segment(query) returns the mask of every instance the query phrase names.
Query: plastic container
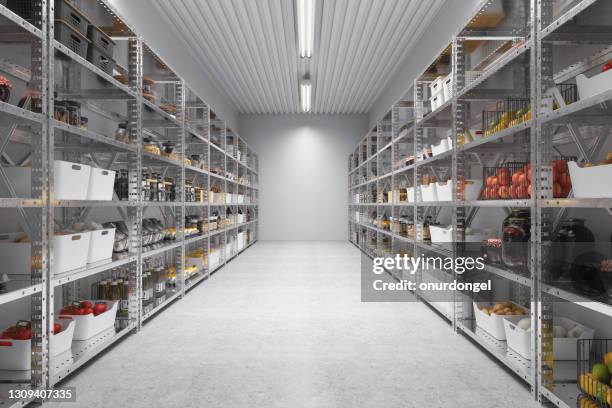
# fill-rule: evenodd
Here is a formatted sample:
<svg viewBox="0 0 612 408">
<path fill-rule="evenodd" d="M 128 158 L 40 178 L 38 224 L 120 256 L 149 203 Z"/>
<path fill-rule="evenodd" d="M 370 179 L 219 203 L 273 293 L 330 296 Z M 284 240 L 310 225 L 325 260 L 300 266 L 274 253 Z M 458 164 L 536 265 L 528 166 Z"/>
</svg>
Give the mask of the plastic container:
<svg viewBox="0 0 612 408">
<path fill-rule="evenodd" d="M 17 340 L 7 339 L 5 340 L 0 340 L 0 370 L 23 371 L 31 369 L 31 340 Z M 56 356 L 68 351 L 71 347 L 75 325 L 73 321 L 72 324 L 67 324 L 59 334 L 52 335 L 50 339 L 50 352 L 51 356 Z"/>
<path fill-rule="evenodd" d="M 70 25 L 60 20 L 56 20 L 54 26 L 54 38 L 69 49 L 84 59 L 87 57 L 88 48 L 90 40 Z"/>
<path fill-rule="evenodd" d="M 107 311 L 97 316 L 92 314 L 86 315 L 58 315 L 62 325 L 67 324 L 71 321 L 74 321 L 76 325 L 74 332 L 73 340 L 78 341 L 87 340 L 99 333 L 114 327 L 117 310 L 118 301 L 107 301 L 103 300 L 97 301 L 92 301 L 92 303 L 103 302 L 107 304 Z"/>
<path fill-rule="evenodd" d="M 56 27 L 58 19 L 64 22 L 83 36 L 88 35 L 88 28 L 91 22 L 82 12 L 66 0 L 55 0 L 54 7 L 54 12 Z"/>
<path fill-rule="evenodd" d="M 436 183 L 431 183 L 428 185 L 422 185 L 420 186 L 422 201 L 425 202 L 431 202 L 438 201 L 437 188 Z"/>
<path fill-rule="evenodd" d="M 441 95 L 443 91 L 442 87 L 444 78 L 443 76 L 439 76 L 429 84 L 430 97 L 433 98 L 434 96 Z"/>
<path fill-rule="evenodd" d="M 475 201 L 479 199 L 480 194 L 483 185 L 483 181 L 478 179 L 468 179 L 463 183 L 464 189 L 464 201 Z"/>
<path fill-rule="evenodd" d="M 220 262 L 220 250 L 211 248 L 209 255 L 209 268 L 213 268 L 217 266 Z"/>
<path fill-rule="evenodd" d="M 89 44 L 87 52 L 87 60 L 107 74 L 112 76 L 115 65 L 115 61 L 114 60 L 92 44 Z"/>
<path fill-rule="evenodd" d="M 449 144 L 449 138 L 444 138 L 436 145 L 431 145 L 432 151 L 432 156 L 436 156 L 450 150 L 452 145 L 452 138 L 450 141 L 451 143 Z"/>
<path fill-rule="evenodd" d="M 115 232 L 115 228 L 109 228 L 107 229 L 96 230 L 90 232 L 91 235 L 88 252 L 87 263 L 94 263 L 112 259 Z"/>
<path fill-rule="evenodd" d="M 448 180 L 446 183 L 436 182 L 436 186 L 438 201 L 452 201 L 453 184 L 452 180 Z"/>
<path fill-rule="evenodd" d="M 578 93 L 580 100 L 586 99 L 609 90 L 612 89 L 612 70 L 607 70 L 589 78 L 582 74 L 576 75 L 576 82 L 578 90 Z"/>
<path fill-rule="evenodd" d="M 432 112 L 436 110 L 444 103 L 442 99 L 443 97 L 441 93 L 431 97 L 430 99 L 431 109 Z"/>
<path fill-rule="evenodd" d="M 68 322 L 64 325 L 62 321 L 58 321 L 62 326 L 62 330 L 60 333 L 52 335 L 50 338 L 50 354 L 53 356 L 57 356 L 66 352 L 71 349 L 72 342 L 75 329 L 76 325 L 74 321 Z"/>
<path fill-rule="evenodd" d="M 58 235 L 54 236 L 54 252 L 53 267 L 55 273 L 63 273 L 72 270 L 86 267 L 87 263 L 91 237 L 91 232 L 81 232 L 76 234 Z"/>
<path fill-rule="evenodd" d="M 553 354 L 554 360 L 577 361 L 578 340 L 589 339 L 593 339 L 594 335 L 594 330 L 580 324 L 570 319 L 562 317 L 553 317 L 553 326 L 561 326 L 566 329 L 570 329 L 576 326 L 582 327 L 583 333 L 578 337 L 553 338 Z M 531 352 L 530 348 L 531 336 L 531 331 L 525 330 L 517 326 L 518 322 L 524 318 L 530 318 L 527 316 L 504 316 L 504 328 L 508 347 L 526 359 L 531 360 Z"/>
<path fill-rule="evenodd" d="M 92 167 L 90 171 L 89 184 L 86 199 L 90 200 L 109 201 L 113 199 L 113 193 L 116 171 L 97 168 Z"/>
<path fill-rule="evenodd" d="M 409 187 L 406 189 L 407 193 L 407 202 L 410 203 L 414 203 L 415 201 L 415 188 L 413 187 Z"/>
<path fill-rule="evenodd" d="M 443 101 L 446 102 L 452 98 L 453 96 L 453 75 L 452 71 L 449 75 L 444 78 L 442 82 L 443 94 Z"/>
<path fill-rule="evenodd" d="M 506 339 L 506 334 L 504 326 L 505 315 L 495 315 L 497 314 L 488 315 L 479 309 L 482 307 L 491 307 L 491 303 L 480 303 L 474 302 L 473 305 L 474 313 L 477 327 L 483 330 L 495 338 L 495 339 L 505 341 Z M 519 306 L 519 307 L 525 311 L 525 315 L 521 315 L 520 318 L 529 316 L 529 310 Z"/>
<path fill-rule="evenodd" d="M 113 57 L 114 47 L 116 44 L 112 39 L 96 26 L 89 24 L 87 31 L 87 36 L 91 41 L 91 46 L 97 48 L 100 52 L 105 54 L 110 60 Z"/>
<path fill-rule="evenodd" d="M 225 203 L 228 204 L 234 203 L 233 202 L 233 194 L 231 193 L 226 193 L 225 196 Z"/>
<path fill-rule="evenodd" d="M 580 168 L 576 162 L 570 161 L 568 164 L 574 197 L 579 198 L 612 198 L 612 185 L 609 181 L 612 177 L 612 164 Z M 605 72 L 611 72 L 611 69 Z"/>
<path fill-rule="evenodd" d="M 239 204 L 243 204 L 244 202 L 244 195 L 242 194 L 239 194 L 235 195 L 235 202 Z"/>
<path fill-rule="evenodd" d="M 452 226 L 447 227 L 432 225 L 429 226 L 431 241 L 433 243 L 448 243 L 452 242 L 452 233 L 453 229 Z"/>
<path fill-rule="evenodd" d="M 57 200 L 86 200 L 88 192 L 91 169 L 90 166 L 66 161 L 54 160 L 54 198 Z"/>
</svg>

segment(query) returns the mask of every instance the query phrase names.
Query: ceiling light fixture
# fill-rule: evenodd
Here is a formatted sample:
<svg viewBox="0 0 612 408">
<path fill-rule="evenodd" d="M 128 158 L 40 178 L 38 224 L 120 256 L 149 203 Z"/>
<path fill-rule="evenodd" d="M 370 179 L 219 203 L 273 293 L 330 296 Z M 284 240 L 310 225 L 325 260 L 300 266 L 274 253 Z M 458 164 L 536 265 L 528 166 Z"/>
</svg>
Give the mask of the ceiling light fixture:
<svg viewBox="0 0 612 408">
<path fill-rule="evenodd" d="M 312 88 L 311 84 L 309 80 L 303 80 L 300 85 L 300 91 L 301 103 L 302 111 L 307 113 L 311 111 L 311 104 Z"/>
<path fill-rule="evenodd" d="M 314 26 L 315 4 L 316 0 L 297 0 L 297 4 L 298 8 L 297 12 L 298 20 L 298 38 L 300 54 L 300 58 L 311 58 L 313 49 L 314 37 Z"/>
</svg>

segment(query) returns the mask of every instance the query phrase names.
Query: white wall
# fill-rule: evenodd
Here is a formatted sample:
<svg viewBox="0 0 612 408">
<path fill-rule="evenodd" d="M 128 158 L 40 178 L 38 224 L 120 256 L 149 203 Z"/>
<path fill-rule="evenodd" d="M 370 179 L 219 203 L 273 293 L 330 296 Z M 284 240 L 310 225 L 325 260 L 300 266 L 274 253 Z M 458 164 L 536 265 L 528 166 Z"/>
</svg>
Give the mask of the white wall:
<svg viewBox="0 0 612 408">
<path fill-rule="evenodd" d="M 367 115 L 241 115 L 239 120 L 240 134 L 259 156 L 260 187 L 259 206 L 259 240 L 348 240 L 348 155 L 367 131 Z"/>
</svg>

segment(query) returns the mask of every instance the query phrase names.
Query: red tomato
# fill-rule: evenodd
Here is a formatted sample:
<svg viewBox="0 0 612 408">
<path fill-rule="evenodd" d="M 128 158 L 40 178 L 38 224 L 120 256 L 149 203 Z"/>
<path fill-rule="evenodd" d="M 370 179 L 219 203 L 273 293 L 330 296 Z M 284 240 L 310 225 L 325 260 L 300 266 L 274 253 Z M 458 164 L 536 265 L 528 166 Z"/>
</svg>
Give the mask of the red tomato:
<svg viewBox="0 0 612 408">
<path fill-rule="evenodd" d="M 60 333 L 62 331 L 62 327 L 61 324 L 57 323 L 54 323 L 53 326 L 53 333 L 56 334 Z"/>
<path fill-rule="evenodd" d="M 517 185 L 518 184 L 518 180 L 521 174 L 524 174 L 522 170 L 521 172 L 520 170 L 516 172 L 512 175 L 512 183 L 513 185 Z"/>
<path fill-rule="evenodd" d="M 571 180 L 569 174 L 566 172 L 561 174 L 560 183 L 563 189 L 564 188 L 571 188 Z"/>
<path fill-rule="evenodd" d="M 511 183 L 511 177 L 509 171 L 508 172 L 504 172 L 499 175 L 498 176 L 498 181 L 500 186 L 509 186 Z"/>
<path fill-rule="evenodd" d="M 525 173 L 521 173 L 518 179 L 518 184 L 521 186 L 525 186 L 528 184 L 527 179 L 527 177 Z"/>
<path fill-rule="evenodd" d="M 107 307 L 106 303 L 101 302 L 97 302 L 94 306 L 93 311 L 95 315 L 98 315 L 103 313 L 106 312 L 107 308 Z"/>
<path fill-rule="evenodd" d="M 14 339 L 19 340 L 26 340 L 31 339 L 31 329 L 30 329 L 26 327 L 17 327 L 16 334 L 14 338 Z"/>
<path fill-rule="evenodd" d="M 562 188 L 560 184 L 556 182 L 554 183 L 553 184 L 553 197 L 556 198 L 560 198 L 562 194 Z"/>
<path fill-rule="evenodd" d="M 525 185 L 521 185 L 517 187 L 517 198 L 523 199 L 528 197 L 528 187 Z"/>
<path fill-rule="evenodd" d="M 528 195 L 531 199 L 532 195 L 532 186 L 533 185 L 529 184 L 527 189 Z"/>
<path fill-rule="evenodd" d="M 528 182 L 531 183 L 532 177 L 532 171 L 530 167 L 526 173 L 527 175 Z"/>
<path fill-rule="evenodd" d="M 564 198 L 566 198 L 568 196 L 570 191 L 571 191 L 571 187 L 569 186 L 565 186 L 567 187 L 562 187 L 561 197 Z"/>
<path fill-rule="evenodd" d="M 87 300 L 84 300 L 80 302 L 80 306 L 85 309 L 89 308 L 93 308 L 93 303 L 91 301 Z"/>
<path fill-rule="evenodd" d="M 93 314 L 94 312 L 93 308 L 84 308 L 83 311 L 83 315 Z"/>
<path fill-rule="evenodd" d="M 612 69 L 612 61 L 610 61 L 605 64 L 604 64 L 602 68 L 602 72 L 604 72 L 608 70 Z"/>
</svg>

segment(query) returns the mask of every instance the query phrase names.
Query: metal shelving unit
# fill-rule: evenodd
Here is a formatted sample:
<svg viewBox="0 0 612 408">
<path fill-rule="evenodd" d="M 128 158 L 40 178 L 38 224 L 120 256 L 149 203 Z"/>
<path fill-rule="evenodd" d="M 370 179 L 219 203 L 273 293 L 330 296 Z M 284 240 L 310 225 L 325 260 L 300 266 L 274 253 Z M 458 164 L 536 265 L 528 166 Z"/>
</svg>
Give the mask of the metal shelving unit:
<svg viewBox="0 0 612 408">
<path fill-rule="evenodd" d="M 428 304 L 450 323 L 453 330 L 468 337 L 512 371 L 530 387 L 533 397 L 544 406 L 576 407 L 580 392 L 576 384 L 576 361 L 554 361 L 552 335 L 553 317 L 570 311 L 595 329 L 598 337 L 611 338 L 612 303 L 606 294 L 596 295 L 582 293 L 568 281 L 552 277 L 547 261 L 552 255 L 556 233 L 562 221 L 573 217 L 588 218 L 604 251 L 612 251 L 609 241 L 612 228 L 612 199 L 575 198 L 570 190 L 568 198 L 552 198 L 552 164 L 557 156 L 575 156 L 580 163 L 601 161 L 603 152 L 612 150 L 612 91 L 608 90 L 588 98 L 567 101 L 559 89 L 574 86 L 576 74 L 589 73 L 612 58 L 612 25 L 598 16 L 610 15 L 610 3 L 602 0 L 484 0 L 471 19 L 415 80 L 411 95 L 398 102 L 359 143 L 349 158 L 349 223 L 350 241 L 370 257 L 399 254 L 436 254 L 455 257 L 464 255 L 462 243 L 467 228 L 489 228 L 493 219 L 498 229 L 511 208 L 529 209 L 531 216 L 531 238 L 525 271 L 499 264 L 486 263 L 485 272 L 508 294 L 506 298 L 531 310 L 531 360 L 523 358 L 476 326 L 472 309 L 473 295 L 455 292 L 446 309 L 417 292 L 416 296 Z M 459 185 L 462 180 L 483 178 L 483 166 L 497 166 L 506 161 L 531 163 L 533 198 L 466 201 Z M 471 141 L 464 135 L 484 122 L 482 113 L 508 98 L 521 98 L 530 110 L 518 120 L 489 130 L 484 137 Z M 423 202 L 419 187 L 424 176 L 453 181 L 452 201 Z M 453 245 L 443 248 L 425 241 L 423 223 L 438 221 L 453 227 Z M 437 77 L 451 73 L 453 95 L 433 111 L 429 108 L 429 86 Z M 424 149 L 447 137 L 453 141 L 451 150 L 432 157 L 423 156 Z M 390 121 L 392 146 L 381 140 Z M 429 272 L 417 271 L 417 284 L 432 277 Z M 432 278 L 454 280 L 458 274 L 443 272 Z M 390 174 L 385 151 L 390 148 L 392 157 Z M 400 218 L 406 220 L 406 227 L 397 226 Z M 401 115 L 407 109 L 412 115 Z M 393 271 L 395 279 L 403 278 Z"/>
<path fill-rule="evenodd" d="M 0 74 L 9 77 L 14 85 L 13 97 L 6 103 L 0 101 L 0 126 L 3 131 L 0 140 L 0 181 L 3 193 L 0 202 L 1 217 L 25 233 L 32 244 L 32 269 L 30 274 L 9 275 L 10 281 L 0 293 L 0 310 L 9 314 L 16 310 L 32 321 L 32 370 L 25 372 L 0 372 L 0 391 L 16 388 L 50 388 L 124 336 L 139 330 L 144 322 L 247 249 L 258 239 L 258 157 L 237 133 L 227 128 L 198 94 L 160 58 L 106 0 L 81 0 L 74 3 L 115 42 L 116 72 L 123 74 L 121 80 L 82 57 L 54 38 L 54 1 L 41 0 L 40 9 L 31 14 L 38 20 L 18 15 L 0 4 L 0 46 L 4 52 L 0 62 Z M 128 284 L 125 315 L 118 316 L 116 327 L 83 342 L 73 342 L 71 355 L 51 356 L 48 349 L 55 311 L 73 299 L 88 298 L 89 284 L 118 272 L 125 272 Z M 88 220 L 103 222 L 122 220 L 129 231 L 127 252 L 114 254 L 109 262 L 62 273 L 54 273 L 53 239 L 56 223 L 63 226 Z M 54 198 L 53 160 L 65 160 L 113 170 L 126 169 L 128 176 L 128 198 L 121 201 L 116 193 L 112 201 L 58 200 Z M 146 265 L 154 259 L 176 268 L 175 286 L 151 308 L 145 306 L 142 290 Z M 151 170 L 172 178 L 176 192 L 175 201 L 144 201 L 142 177 Z M 144 219 L 151 216 L 164 220 L 165 227 L 175 227 L 176 239 L 145 247 L 142 239 Z M 55 103 L 63 99 L 77 101 L 89 117 L 89 128 L 58 121 L 54 114 Z M 31 193 L 20 198 L 5 168 L 18 165 L 32 167 Z M 218 261 L 188 276 L 185 263 L 190 251 L 204 251 L 208 262 L 213 251 L 220 254 Z M 174 142 L 174 155 L 163 156 L 144 150 L 145 138 Z M 185 222 L 188 215 L 196 215 L 206 220 L 207 232 L 194 236 L 185 235 Z M 26 406 L 31 401 L 6 399 L 1 391 L 0 407 Z M 188 185 L 202 190 L 201 201 L 188 200 L 185 190 Z M 155 101 L 143 95 L 145 81 L 155 81 Z M 127 138 L 119 140 L 112 136 L 119 123 L 126 123 Z M 238 248 L 238 233 L 245 235 L 244 247 Z M 212 198 L 214 186 L 222 200 Z M 31 311 L 23 312 L 22 305 L 27 305 Z M 27 96 L 16 103 L 20 94 Z"/>
</svg>

